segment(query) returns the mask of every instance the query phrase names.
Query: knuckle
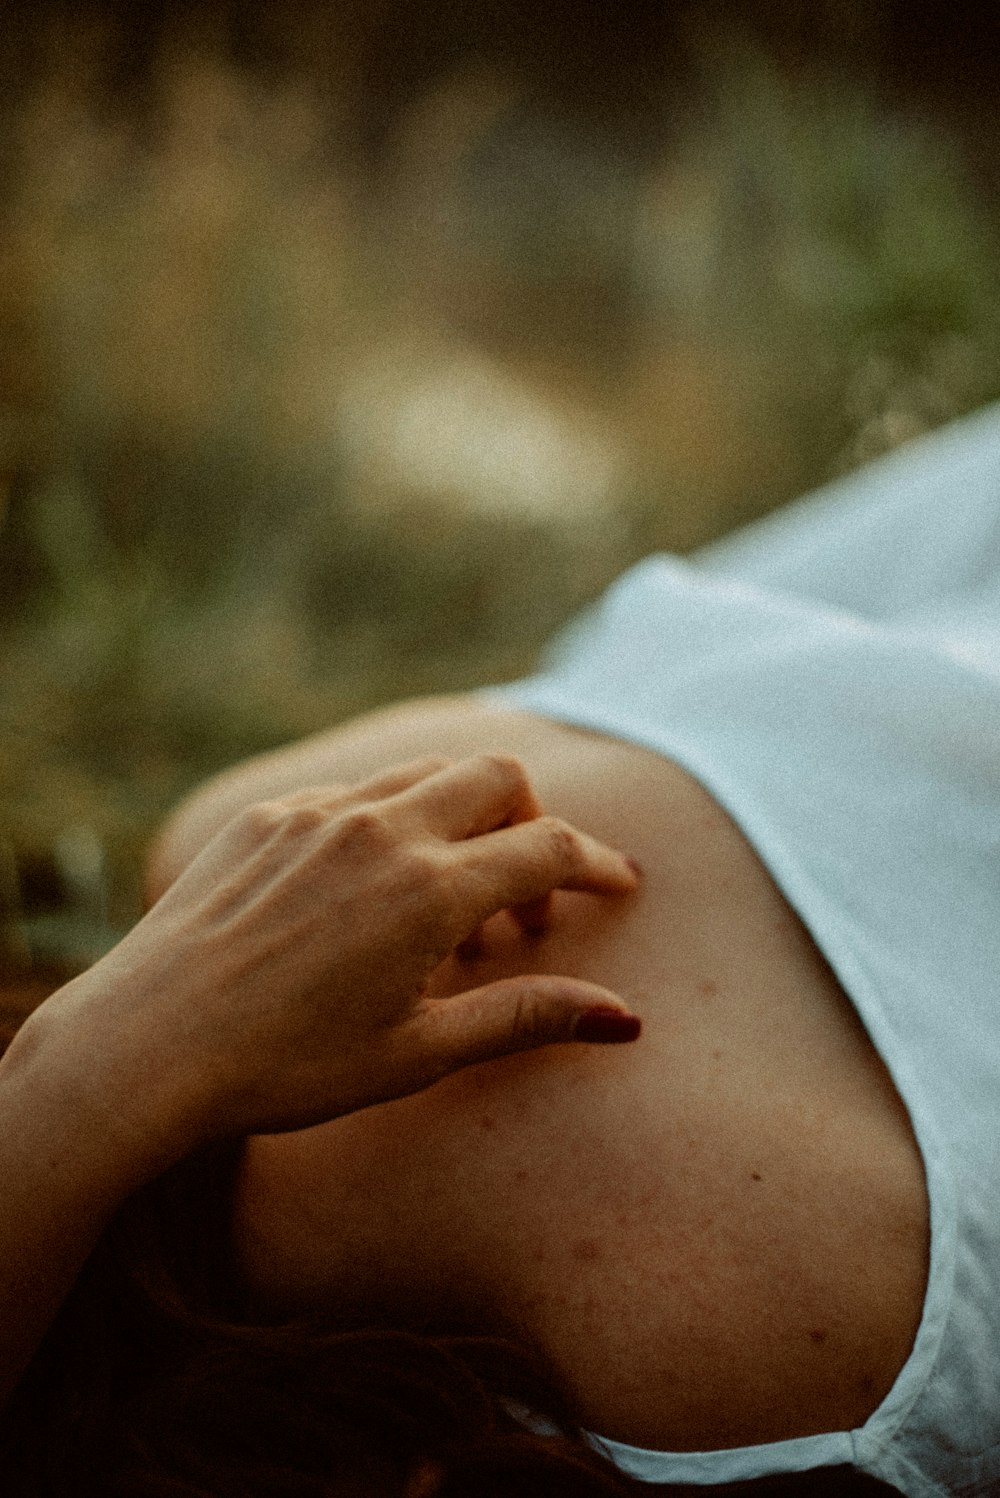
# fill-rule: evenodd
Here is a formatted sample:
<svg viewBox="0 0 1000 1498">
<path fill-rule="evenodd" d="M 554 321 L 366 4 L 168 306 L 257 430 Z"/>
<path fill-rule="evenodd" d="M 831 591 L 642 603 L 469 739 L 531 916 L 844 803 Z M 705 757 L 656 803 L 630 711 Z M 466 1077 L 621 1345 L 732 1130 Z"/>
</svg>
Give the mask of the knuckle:
<svg viewBox="0 0 1000 1498">
<path fill-rule="evenodd" d="M 347 854 L 363 855 L 384 852 L 392 843 L 393 835 L 382 814 L 372 807 L 361 807 L 342 814 L 337 820 L 334 833 L 333 842 L 338 851 Z"/>
<path fill-rule="evenodd" d="M 293 838 L 309 836 L 324 826 L 329 821 L 329 814 L 319 805 L 296 804 L 283 806 L 278 802 L 281 812 L 281 825 L 284 833 Z"/>
<path fill-rule="evenodd" d="M 514 787 L 519 788 L 529 783 L 527 771 L 522 761 L 514 755 L 492 752 L 477 757 L 484 768 Z"/>
<path fill-rule="evenodd" d="M 509 1029 L 509 1041 L 511 1049 L 516 1051 L 530 1048 L 538 1038 L 540 1029 L 540 1007 L 537 995 L 529 990 L 523 990 L 516 996 L 511 1015 Z"/>
<path fill-rule="evenodd" d="M 582 855 L 582 845 L 580 837 L 576 830 L 560 818 L 552 816 L 545 816 L 539 819 L 549 852 L 562 864 L 573 866 L 579 862 Z"/>
<path fill-rule="evenodd" d="M 420 758 L 413 762 L 410 768 L 415 772 L 428 775 L 440 772 L 451 767 L 455 762 L 452 758 L 441 755 L 428 755 Z"/>
<path fill-rule="evenodd" d="M 299 797 L 286 799 L 275 798 L 256 803 L 241 814 L 242 826 L 253 842 L 260 844 L 278 839 L 293 843 L 307 840 L 330 821 L 329 811 L 318 801 L 311 804 Z"/>
<path fill-rule="evenodd" d="M 412 885 L 444 898 L 450 893 L 451 881 L 448 871 L 432 848 L 425 845 L 419 845 L 407 848 L 402 864 L 407 879 Z"/>
<path fill-rule="evenodd" d="M 271 837 L 282 826 L 283 812 L 279 802 L 273 801 L 260 801 L 246 808 L 240 815 L 239 821 L 246 833 L 255 841 L 263 841 Z"/>
</svg>

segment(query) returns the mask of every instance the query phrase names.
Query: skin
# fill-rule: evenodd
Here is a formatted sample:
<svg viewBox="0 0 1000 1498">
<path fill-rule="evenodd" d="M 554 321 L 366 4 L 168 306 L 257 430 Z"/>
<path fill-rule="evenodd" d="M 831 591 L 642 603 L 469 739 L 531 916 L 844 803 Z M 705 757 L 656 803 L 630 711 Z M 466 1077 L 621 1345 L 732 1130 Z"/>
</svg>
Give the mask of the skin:
<svg viewBox="0 0 1000 1498">
<path fill-rule="evenodd" d="M 428 992 L 441 996 L 530 974 L 568 974 L 617 992 L 644 1020 L 639 1044 L 611 1049 L 558 1046 L 469 1068 L 416 1095 L 306 1130 L 249 1141 L 236 1227 L 246 1277 L 277 1310 L 339 1309 L 419 1327 L 443 1321 L 473 1330 L 511 1332 L 534 1342 L 561 1372 L 591 1430 L 649 1448 L 696 1450 L 762 1442 L 860 1425 L 890 1389 L 914 1342 L 927 1279 L 928 1213 L 923 1167 L 905 1110 L 844 993 L 741 832 L 698 783 L 672 762 L 636 747 L 464 699 L 443 699 L 391 709 L 235 769 L 197 793 L 167 828 L 150 864 L 151 891 L 167 886 L 212 832 L 245 803 L 319 780 L 354 780 L 420 754 L 512 753 L 525 765 L 540 803 L 591 836 L 634 854 L 645 874 L 633 898 L 603 902 L 566 890 L 552 896 L 542 932 L 500 913 L 435 968 Z"/>
<path fill-rule="evenodd" d="M 583 1039 L 596 1011 L 604 1038 L 633 1039 L 638 1028 L 614 993 L 568 976 L 465 983 L 449 997 L 429 993 L 427 977 L 492 916 L 510 909 L 516 926 L 543 924 L 553 888 L 622 899 L 636 888 L 637 875 L 620 854 L 540 811 L 522 767 L 508 758 L 485 755 L 447 767 L 437 759 L 404 766 L 352 790 L 328 786 L 250 803 L 204 843 L 141 922 L 102 961 L 47 1000 L 22 1027 L 0 1063 L 0 1396 L 7 1398 L 108 1219 L 132 1191 L 187 1154 L 218 1139 L 269 1130 L 302 1130 L 429 1086 L 451 1071 L 527 1047 Z"/>
</svg>

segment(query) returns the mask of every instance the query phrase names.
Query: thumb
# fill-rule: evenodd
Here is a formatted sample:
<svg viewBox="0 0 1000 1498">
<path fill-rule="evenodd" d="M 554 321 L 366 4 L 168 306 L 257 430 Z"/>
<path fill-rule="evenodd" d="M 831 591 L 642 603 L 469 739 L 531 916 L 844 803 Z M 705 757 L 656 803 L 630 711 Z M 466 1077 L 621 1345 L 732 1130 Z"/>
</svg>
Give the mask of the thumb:
<svg viewBox="0 0 1000 1498">
<path fill-rule="evenodd" d="M 498 981 L 445 1000 L 431 1001 L 420 1020 L 423 1043 L 442 1073 L 506 1055 L 551 1044 L 578 1041 L 617 1043 L 635 1040 L 641 1031 L 641 1019 L 628 1011 L 621 999 L 609 990 L 581 980 L 549 975 L 525 975 Z"/>
</svg>

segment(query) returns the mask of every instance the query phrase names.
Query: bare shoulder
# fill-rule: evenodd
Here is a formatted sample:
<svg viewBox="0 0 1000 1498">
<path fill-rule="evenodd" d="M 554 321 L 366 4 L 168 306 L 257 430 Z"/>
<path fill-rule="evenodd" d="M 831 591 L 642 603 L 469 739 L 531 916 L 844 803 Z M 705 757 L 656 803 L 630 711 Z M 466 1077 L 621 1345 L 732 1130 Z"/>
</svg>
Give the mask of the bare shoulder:
<svg viewBox="0 0 1000 1498">
<path fill-rule="evenodd" d="M 446 1314 L 480 1327 L 512 1329 L 536 1341 L 560 1367 L 592 1429 L 635 1444 L 678 1450 L 737 1445 L 853 1427 L 877 1406 L 908 1356 L 920 1317 L 927 1274 L 928 1213 L 922 1164 L 904 1108 L 848 999 L 739 829 L 690 775 L 650 752 L 462 697 L 390 709 L 239 769 L 181 816 L 177 837 L 222 805 L 331 780 L 356 779 L 419 755 L 501 750 L 523 758 L 548 809 L 638 857 L 646 872 L 644 893 L 624 910 L 571 893 L 557 896 L 557 919 L 544 939 L 528 941 L 505 917 L 496 917 L 479 958 L 445 963 L 434 977 L 440 994 L 523 970 L 570 972 L 620 991 L 645 1017 L 642 1041 L 616 1052 L 567 1046 L 474 1068 L 420 1095 L 298 1135 L 257 1141 L 250 1151 L 238 1226 L 248 1272 L 265 1291 L 293 1305 L 351 1303 L 416 1321 Z"/>
</svg>

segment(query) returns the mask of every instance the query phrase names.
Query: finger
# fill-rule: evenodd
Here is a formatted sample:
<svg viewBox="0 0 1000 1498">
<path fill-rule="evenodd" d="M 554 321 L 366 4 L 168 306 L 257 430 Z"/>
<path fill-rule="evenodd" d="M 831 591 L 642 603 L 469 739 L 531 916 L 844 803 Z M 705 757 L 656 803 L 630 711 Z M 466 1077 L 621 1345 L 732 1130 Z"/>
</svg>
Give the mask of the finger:
<svg viewBox="0 0 1000 1498">
<path fill-rule="evenodd" d="M 426 756 L 393 768 L 353 787 L 351 794 L 359 800 L 379 800 L 403 793 L 431 777 L 436 776 L 450 767 L 454 762 L 445 756 Z"/>
<path fill-rule="evenodd" d="M 477 926 L 471 933 L 460 941 L 455 948 L 455 954 L 462 962 L 475 962 L 480 960 L 485 956 L 486 946 L 484 931 L 482 926 Z"/>
<path fill-rule="evenodd" d="M 288 810 L 304 807 L 314 807 L 320 810 L 334 811 L 340 808 L 350 796 L 350 787 L 337 783 L 308 787 L 297 791 L 270 798 L 263 803 Z"/>
<path fill-rule="evenodd" d="M 453 762 L 443 757 L 425 757 L 393 768 L 365 781 L 351 785 L 335 783 L 310 787 L 277 798 L 282 805 L 290 809 L 302 806 L 314 806 L 335 811 L 353 804 L 385 799 L 403 792 L 447 768 Z"/>
<path fill-rule="evenodd" d="M 500 909 L 517 908 L 542 900 L 556 888 L 622 896 L 636 890 L 640 876 L 633 860 L 555 817 L 544 816 L 454 846 L 451 855 L 461 871 L 461 888 L 464 898 L 461 914 L 470 931 Z"/>
<path fill-rule="evenodd" d="M 526 936 L 540 936 L 548 930 L 551 923 L 554 903 L 550 893 L 535 899 L 512 906 L 510 913 Z"/>
<path fill-rule="evenodd" d="M 525 975 L 496 982 L 447 1000 L 430 1001 L 413 1020 L 410 1036 L 425 1054 L 427 1070 L 434 1079 L 464 1066 L 547 1045 L 581 1040 L 593 1043 L 618 1043 L 636 1040 L 641 1030 L 641 1022 L 615 994 L 595 984 L 553 975 Z"/>
<path fill-rule="evenodd" d="M 409 793 L 406 800 L 435 835 L 451 841 L 460 841 L 540 816 L 542 809 L 523 765 L 515 757 L 485 754 L 463 760 L 424 780 Z"/>
<path fill-rule="evenodd" d="M 551 925 L 553 902 L 551 895 L 545 895 L 539 899 L 512 906 L 509 913 L 526 937 L 535 938 L 544 934 Z M 481 960 L 485 957 L 487 949 L 486 926 L 480 926 L 459 942 L 455 949 L 455 955 L 464 962 L 473 962 Z"/>
</svg>

